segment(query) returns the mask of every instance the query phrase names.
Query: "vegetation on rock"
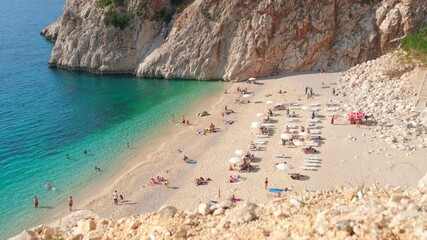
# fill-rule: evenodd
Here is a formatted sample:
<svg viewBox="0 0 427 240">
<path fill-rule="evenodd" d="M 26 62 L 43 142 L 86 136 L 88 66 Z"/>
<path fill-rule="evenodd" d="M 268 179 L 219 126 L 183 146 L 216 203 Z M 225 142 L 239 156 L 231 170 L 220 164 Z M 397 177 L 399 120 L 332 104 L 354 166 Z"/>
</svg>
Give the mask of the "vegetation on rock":
<svg viewBox="0 0 427 240">
<path fill-rule="evenodd" d="M 405 37 L 401 40 L 402 46 L 405 51 L 409 52 L 414 56 L 417 58 L 426 62 L 427 58 L 427 26 L 420 28 L 420 30 L 416 33 L 410 33 Z"/>
<path fill-rule="evenodd" d="M 113 26 L 118 28 L 123 29 L 128 25 L 130 20 L 133 18 L 133 14 L 131 12 L 125 11 L 121 12 L 114 8 L 110 8 L 106 13 L 105 11 L 104 20 L 105 25 L 109 26 Z"/>
<path fill-rule="evenodd" d="M 123 0 L 99 0 L 98 5 L 99 8 L 104 9 L 106 7 L 111 5 L 112 7 L 116 7 L 121 5 L 123 4 Z"/>
</svg>

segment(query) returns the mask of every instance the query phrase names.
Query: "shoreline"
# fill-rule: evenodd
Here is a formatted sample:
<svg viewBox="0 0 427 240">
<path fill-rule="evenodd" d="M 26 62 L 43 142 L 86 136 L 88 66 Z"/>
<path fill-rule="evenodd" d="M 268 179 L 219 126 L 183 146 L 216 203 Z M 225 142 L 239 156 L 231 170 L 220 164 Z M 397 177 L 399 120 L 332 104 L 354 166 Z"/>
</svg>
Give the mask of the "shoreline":
<svg viewBox="0 0 427 240">
<path fill-rule="evenodd" d="M 141 158 L 149 158 L 162 147 L 164 141 L 175 135 L 187 130 L 188 126 L 184 126 L 176 121 L 180 119 L 180 116 L 175 116 L 175 124 L 169 125 L 169 121 L 165 122 L 165 127 L 158 130 L 150 130 L 147 134 L 137 141 L 133 143 L 130 143 L 130 149 L 126 149 L 125 145 L 124 151 L 130 150 L 134 153 L 128 153 L 124 152 L 115 158 L 117 161 L 121 161 L 122 163 L 116 165 L 115 173 L 109 172 L 107 176 L 103 176 L 99 179 L 95 180 L 87 186 L 82 189 L 76 191 L 73 195 L 74 203 L 74 207 L 76 210 L 87 209 L 88 204 L 92 201 L 106 194 L 110 196 L 113 191 L 114 185 L 124 177 L 145 163 L 147 163 L 147 160 L 141 160 Z M 190 116 L 190 119 L 197 119 L 196 114 L 201 111 L 206 110 L 205 108 L 200 108 L 200 99 L 196 99 L 187 106 L 182 109 L 185 116 Z M 226 85 L 232 85 L 233 83 L 222 82 L 223 86 L 219 86 L 217 92 L 207 97 L 205 96 L 199 98 L 204 98 L 201 104 L 205 107 L 210 107 L 209 101 L 217 98 L 222 95 Z M 52 215 L 47 216 L 43 218 L 42 222 L 53 222 L 69 214 L 65 206 L 64 209 Z"/>
<path fill-rule="evenodd" d="M 97 190 L 78 196 L 85 200 L 76 202 L 76 206 L 90 210 L 102 217 L 116 220 L 128 215 L 155 211 L 161 206 L 170 204 L 182 209 L 192 209 L 200 203 L 216 199 L 219 189 L 224 199 L 233 193 L 245 201 L 264 203 L 271 201 L 272 196 L 261 187 L 265 177 L 269 178 L 270 186 L 279 188 L 288 187 L 294 192 L 325 190 L 341 185 L 353 187 L 368 185 L 398 185 L 415 186 L 427 169 L 427 165 L 421 161 L 424 150 L 416 151 L 409 162 L 404 152 L 389 147 L 386 143 L 367 137 L 371 135 L 369 127 L 365 126 L 359 129 L 347 124 L 347 120 L 341 115 L 332 127 L 327 120 L 322 120 L 322 136 L 326 137 L 325 143 L 319 147 L 322 164 L 318 171 L 308 172 L 299 169 L 304 155 L 297 149 L 284 148 L 278 142 L 278 136 L 285 124 L 283 114 L 272 118 L 277 120 L 274 129 L 275 133 L 268 139 L 267 150 L 254 152 L 257 159 L 256 165 L 259 170 L 253 173 L 241 173 L 247 180 L 236 185 L 227 183 L 228 175 L 239 173 L 227 171 L 228 159 L 233 156 L 234 149 L 245 149 L 256 134 L 250 127 L 251 122 L 261 120 L 255 116 L 257 112 L 265 112 L 271 105 L 264 104 L 267 100 L 291 102 L 296 101 L 304 105 L 314 101 L 324 104 L 330 101 L 330 89 L 322 89 L 323 82 L 329 85 L 337 82 L 339 73 L 316 74 L 312 73 L 282 75 L 260 80 L 262 85 L 250 85 L 243 83 L 229 83 L 228 94 L 220 92 L 203 102 L 202 107 L 200 102 L 194 101 L 187 115 L 194 117 L 196 112 L 207 110 L 212 115 L 192 121 L 192 125 L 183 127 L 179 123 L 162 129 L 162 137 L 138 150 L 138 154 L 124 166 L 110 179 L 96 186 Z M 250 104 L 238 105 L 234 103 L 236 86 L 247 87 L 254 93 Z M 273 153 L 283 151 L 290 157 L 285 160 L 295 168 L 284 172 L 279 172 L 274 168 L 274 164 L 283 160 L 272 157 Z M 220 114 L 225 104 L 237 112 L 225 118 L 236 122 L 232 125 L 225 126 L 218 124 L 221 120 Z M 170 187 L 161 186 L 149 187 L 147 183 L 149 179 L 156 176 L 163 176 L 171 182 Z M 208 136 L 197 136 L 195 131 L 208 126 L 211 121 L 220 128 L 218 132 Z M 112 202 L 112 192 L 116 189 L 128 200 L 128 204 L 114 206 Z M 303 99 L 302 89 L 306 85 L 311 85 L 319 94 L 312 100 Z M 300 172 L 310 177 L 304 181 L 291 181 L 287 176 L 287 172 Z M 193 179 L 200 176 L 214 179 L 206 186 L 194 186 Z M 198 162 L 191 167 L 181 161 L 183 154 Z M 349 99 L 342 97 L 334 97 L 335 101 L 340 101 L 342 106 L 348 104 Z M 286 95 L 277 95 L 278 89 L 287 91 Z M 265 93 L 272 93 L 272 97 L 265 97 Z M 176 149 L 182 149 L 183 153 L 177 153 Z M 355 140 L 348 140 L 350 135 Z M 62 215 L 57 215 L 51 222 Z M 263 103 L 253 103 L 260 100 Z M 371 147 L 373 152 L 367 152 Z"/>
</svg>

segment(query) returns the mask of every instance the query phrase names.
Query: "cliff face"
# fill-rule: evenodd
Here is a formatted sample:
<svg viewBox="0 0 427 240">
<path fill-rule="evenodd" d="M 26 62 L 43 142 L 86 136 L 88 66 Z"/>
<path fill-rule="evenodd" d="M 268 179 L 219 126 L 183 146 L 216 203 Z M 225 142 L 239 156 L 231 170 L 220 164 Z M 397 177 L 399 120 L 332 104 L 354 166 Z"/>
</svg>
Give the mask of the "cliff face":
<svg viewBox="0 0 427 240">
<path fill-rule="evenodd" d="M 61 18 L 42 32 L 49 38 L 56 39 L 50 62 L 52 66 L 86 69 L 98 72 L 132 72 L 140 76 L 174 78 L 242 80 L 255 76 L 266 76 L 281 72 L 311 70 L 320 68 L 337 70 L 346 68 L 379 56 L 397 47 L 400 39 L 409 31 L 413 31 L 423 24 L 427 24 L 427 2 L 423 0 L 312 0 L 308 1 L 270 0 L 236 0 L 232 1 L 204 0 L 187 1 L 169 0 L 144 1 L 140 0 L 123 0 L 117 8 L 131 12 L 134 16 L 123 30 L 104 24 L 103 18 L 111 6 L 101 9 L 97 1 L 81 0 L 68 0 Z"/>
</svg>

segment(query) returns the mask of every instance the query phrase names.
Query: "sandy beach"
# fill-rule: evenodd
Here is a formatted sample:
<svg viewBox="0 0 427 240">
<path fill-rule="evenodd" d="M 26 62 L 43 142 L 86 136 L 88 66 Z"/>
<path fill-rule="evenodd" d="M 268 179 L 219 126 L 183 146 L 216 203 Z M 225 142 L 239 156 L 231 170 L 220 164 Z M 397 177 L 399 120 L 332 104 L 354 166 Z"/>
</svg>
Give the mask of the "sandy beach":
<svg viewBox="0 0 427 240">
<path fill-rule="evenodd" d="M 383 186 L 388 184 L 404 186 L 415 186 L 427 170 L 427 164 L 423 159 L 426 153 L 425 148 L 415 151 L 410 155 L 397 149 L 393 149 L 386 143 L 376 138 L 371 138 L 370 126 L 362 125 L 358 128 L 354 125 L 349 125 L 345 110 L 335 112 L 339 115 L 332 126 L 326 109 L 326 103 L 338 103 L 337 108 L 344 109 L 349 100 L 342 96 L 332 96 L 332 90 L 339 77 L 338 73 L 309 73 L 293 75 L 283 75 L 257 80 L 259 84 L 235 83 L 227 83 L 228 93 L 215 95 L 210 99 L 189 107 L 190 111 L 184 114 L 190 119 L 191 125 L 187 126 L 179 123 L 181 116 L 174 116 L 176 121 L 158 132 L 161 137 L 136 150 L 135 157 L 111 179 L 100 184 L 76 197 L 76 209 L 90 209 L 102 217 L 116 219 L 133 214 L 154 211 L 164 205 L 173 205 L 182 209 L 193 209 L 203 202 L 223 200 L 233 195 L 247 202 L 266 203 L 274 199 L 274 195 L 264 189 L 264 181 L 267 176 L 269 180 L 268 188 L 291 189 L 286 193 L 330 189 L 338 185 L 358 187 L 376 184 Z M 247 174 L 228 170 L 230 158 L 234 157 L 237 149 L 247 150 L 252 140 L 257 139 L 260 130 L 251 128 L 251 122 L 261 122 L 263 117 L 256 117 L 257 113 L 267 114 L 268 108 L 273 109 L 276 102 L 290 103 L 294 102 L 306 107 L 311 103 L 319 103 L 318 124 L 323 143 L 315 148 L 320 152 L 314 155 L 320 160 L 316 165 L 316 171 L 308 171 L 300 168 L 306 155 L 302 152 L 301 147 L 287 147 L 282 145 L 280 135 L 287 125 L 304 126 L 308 126 L 312 111 L 296 110 L 297 122 L 289 123 L 285 111 L 277 111 L 277 116 L 272 116 L 271 133 L 260 151 L 252 151 L 255 157 L 252 163 L 255 169 Z M 235 103 L 237 87 L 246 88 L 253 96 L 246 98 L 251 103 L 243 104 Z M 149 186 L 149 179 L 160 175 L 169 181 L 169 187 L 162 185 Z M 111 197 L 114 190 L 124 195 L 126 202 L 115 206 Z M 224 124 L 220 116 L 226 105 L 236 113 L 225 116 L 225 120 L 234 121 L 232 125 Z M 208 127 L 210 123 L 216 124 L 217 132 L 205 135 L 198 135 L 198 131 Z M 285 161 L 294 168 L 286 170 L 277 170 L 274 165 Z M 206 185 L 196 186 L 194 180 L 199 177 L 213 179 Z M 308 99 L 303 95 L 306 86 L 313 88 L 315 97 Z M 239 175 L 244 179 L 237 183 L 228 183 L 229 175 Z M 301 180 L 292 180 L 287 174 L 297 172 L 306 176 Z M 189 164 L 182 161 L 184 154 L 198 163 Z M 197 118 L 196 113 L 206 110 L 211 115 Z M 277 158 L 273 156 L 279 153 L 285 154 L 287 158 Z M 279 90 L 287 92 L 279 95 Z M 273 104 L 266 103 L 273 100 Z"/>
</svg>

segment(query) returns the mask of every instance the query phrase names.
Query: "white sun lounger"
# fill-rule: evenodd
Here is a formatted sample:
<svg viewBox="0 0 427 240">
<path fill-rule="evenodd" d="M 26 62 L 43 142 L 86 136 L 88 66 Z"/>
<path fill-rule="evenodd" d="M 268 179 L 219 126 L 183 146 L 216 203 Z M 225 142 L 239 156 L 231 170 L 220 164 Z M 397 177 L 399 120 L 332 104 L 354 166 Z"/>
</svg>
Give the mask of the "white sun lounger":
<svg viewBox="0 0 427 240">
<path fill-rule="evenodd" d="M 317 129 L 314 129 L 310 128 L 310 134 L 320 134 L 321 131 Z"/>
<path fill-rule="evenodd" d="M 309 122 L 314 123 L 316 123 L 320 121 L 320 119 L 318 118 L 311 119 L 310 117 Z"/>
<path fill-rule="evenodd" d="M 264 127 L 273 126 L 275 125 L 271 123 L 262 123 L 261 126 L 266 126 Z"/>
<path fill-rule="evenodd" d="M 315 107 L 320 106 L 320 103 L 310 103 L 309 106 L 311 107 Z"/>
<path fill-rule="evenodd" d="M 289 108 L 288 106 L 289 110 L 299 110 L 302 108 L 298 106 L 289 106 Z"/>
<path fill-rule="evenodd" d="M 337 111 L 337 108 L 333 107 L 327 107 L 329 108 L 325 108 L 325 110 L 330 112 L 333 111 Z"/>
<path fill-rule="evenodd" d="M 267 143 L 269 141 L 266 140 L 260 139 L 257 139 L 253 140 L 254 145 L 255 144 L 259 144 L 262 145 Z"/>
<path fill-rule="evenodd" d="M 285 158 L 286 156 L 286 154 L 280 153 L 277 153 L 273 154 L 273 157 L 280 158 Z"/>
<path fill-rule="evenodd" d="M 307 146 L 311 146 L 314 147 L 315 146 L 319 146 L 319 143 L 316 141 L 307 141 L 309 142 L 305 142 L 306 147 Z"/>
<path fill-rule="evenodd" d="M 255 137 L 260 138 L 267 138 L 271 137 L 267 134 L 260 134 L 262 135 L 258 135 Z"/>
<path fill-rule="evenodd" d="M 316 171 L 320 168 L 319 167 L 305 166 L 300 166 L 301 169 L 308 171 Z"/>
<path fill-rule="evenodd" d="M 312 107 L 307 109 L 309 111 L 318 111 L 321 109 L 316 107 Z"/>
</svg>

